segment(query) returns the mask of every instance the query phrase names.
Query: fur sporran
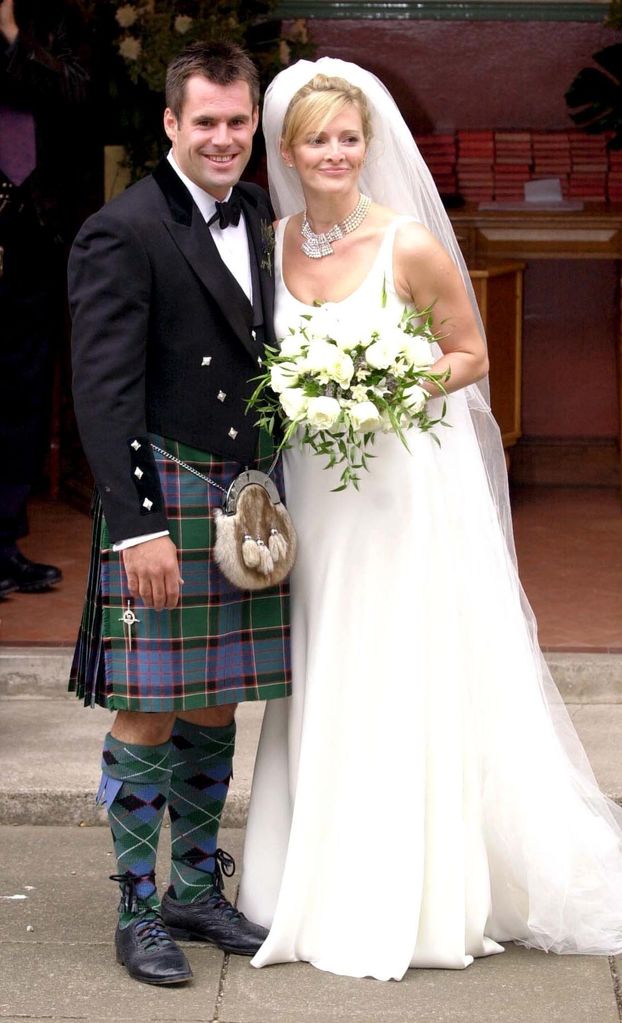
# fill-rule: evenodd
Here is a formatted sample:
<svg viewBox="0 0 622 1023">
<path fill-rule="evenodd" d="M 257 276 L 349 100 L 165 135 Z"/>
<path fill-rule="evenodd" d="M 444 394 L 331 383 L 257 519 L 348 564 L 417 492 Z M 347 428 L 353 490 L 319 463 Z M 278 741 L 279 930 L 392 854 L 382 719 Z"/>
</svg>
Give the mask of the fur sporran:
<svg viewBox="0 0 622 1023">
<path fill-rule="evenodd" d="M 222 510 L 215 511 L 216 540 L 213 550 L 215 560 L 225 577 L 235 586 L 244 590 L 256 590 L 275 586 L 286 578 L 295 562 L 297 542 L 294 526 L 287 510 L 281 501 L 277 488 L 269 476 L 258 470 L 246 470 L 233 481 L 227 493 Z"/>
</svg>

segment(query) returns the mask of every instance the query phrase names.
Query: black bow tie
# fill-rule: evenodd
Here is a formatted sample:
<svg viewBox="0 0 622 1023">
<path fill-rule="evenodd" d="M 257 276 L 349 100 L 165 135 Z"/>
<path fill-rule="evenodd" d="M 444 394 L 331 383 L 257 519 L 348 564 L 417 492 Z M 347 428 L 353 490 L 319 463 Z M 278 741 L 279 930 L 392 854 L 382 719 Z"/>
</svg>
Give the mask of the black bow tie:
<svg viewBox="0 0 622 1023">
<path fill-rule="evenodd" d="M 241 207 L 239 195 L 234 190 L 229 200 L 215 203 L 216 211 L 212 217 L 208 222 L 208 227 L 217 222 L 220 228 L 224 229 L 230 225 L 236 226 L 239 222 L 241 214 Z"/>
</svg>

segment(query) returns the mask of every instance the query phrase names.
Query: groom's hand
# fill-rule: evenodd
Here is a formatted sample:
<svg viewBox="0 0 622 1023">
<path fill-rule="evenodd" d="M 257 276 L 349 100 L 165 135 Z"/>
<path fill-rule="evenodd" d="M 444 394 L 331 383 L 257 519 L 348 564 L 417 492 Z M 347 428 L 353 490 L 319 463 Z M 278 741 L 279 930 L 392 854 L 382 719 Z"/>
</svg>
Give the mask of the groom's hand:
<svg viewBox="0 0 622 1023">
<path fill-rule="evenodd" d="M 176 608 L 179 599 L 181 579 L 177 557 L 176 547 L 170 538 L 166 536 L 152 539 L 121 551 L 130 594 L 135 598 L 140 596 L 146 607 L 151 607 L 158 611 Z"/>
</svg>

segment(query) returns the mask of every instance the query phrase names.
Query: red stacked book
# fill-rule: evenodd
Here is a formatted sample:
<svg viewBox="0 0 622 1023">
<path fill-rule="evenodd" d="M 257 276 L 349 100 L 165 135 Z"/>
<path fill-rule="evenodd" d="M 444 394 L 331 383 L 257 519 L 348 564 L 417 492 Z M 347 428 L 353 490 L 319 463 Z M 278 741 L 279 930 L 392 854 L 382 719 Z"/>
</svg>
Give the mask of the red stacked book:
<svg viewBox="0 0 622 1023">
<path fill-rule="evenodd" d="M 607 194 L 610 202 L 622 203 L 622 150 L 608 150 L 608 157 Z"/>
<path fill-rule="evenodd" d="M 465 200 L 474 202 L 487 201 L 491 200 L 493 196 L 494 180 L 493 170 L 494 160 L 494 136 L 492 130 L 473 131 L 459 130 L 457 134 L 458 138 L 458 150 L 457 163 L 459 191 Z"/>
<path fill-rule="evenodd" d="M 433 177 L 439 192 L 443 195 L 455 195 L 457 191 L 456 162 L 456 142 L 453 134 L 439 134 L 437 135 L 426 135 L 417 137 L 417 144 L 426 163 Z"/>
<path fill-rule="evenodd" d="M 555 178 L 560 180 L 563 196 L 568 195 L 571 169 L 571 154 L 570 141 L 568 132 L 532 133 L 533 158 L 534 160 L 532 178 Z"/>
<path fill-rule="evenodd" d="M 524 183 L 530 179 L 532 160 L 531 131 L 495 131 L 494 136 L 495 144 L 494 195 L 496 200 L 503 201 L 522 200 L 524 196 Z"/>
<path fill-rule="evenodd" d="M 586 201 L 606 202 L 606 188 L 608 164 L 606 145 L 607 138 L 603 135 L 592 136 L 576 132 L 569 133 L 571 164 L 568 193 L 570 197 L 580 198 Z"/>
</svg>

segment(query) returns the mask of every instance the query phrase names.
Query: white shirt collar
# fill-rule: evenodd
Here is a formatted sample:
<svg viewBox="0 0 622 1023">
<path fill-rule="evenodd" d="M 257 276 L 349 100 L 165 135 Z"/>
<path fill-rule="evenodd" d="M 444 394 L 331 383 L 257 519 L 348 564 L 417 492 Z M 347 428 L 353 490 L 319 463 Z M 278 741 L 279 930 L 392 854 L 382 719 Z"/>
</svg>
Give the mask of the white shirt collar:
<svg viewBox="0 0 622 1023">
<path fill-rule="evenodd" d="M 190 193 L 194 201 L 198 207 L 206 223 L 209 221 L 216 211 L 215 203 L 216 199 L 209 193 L 203 189 L 185 175 L 179 167 L 174 158 L 172 150 L 167 154 L 167 159 Z M 229 200 L 232 190 L 231 188 L 223 201 Z"/>
</svg>

